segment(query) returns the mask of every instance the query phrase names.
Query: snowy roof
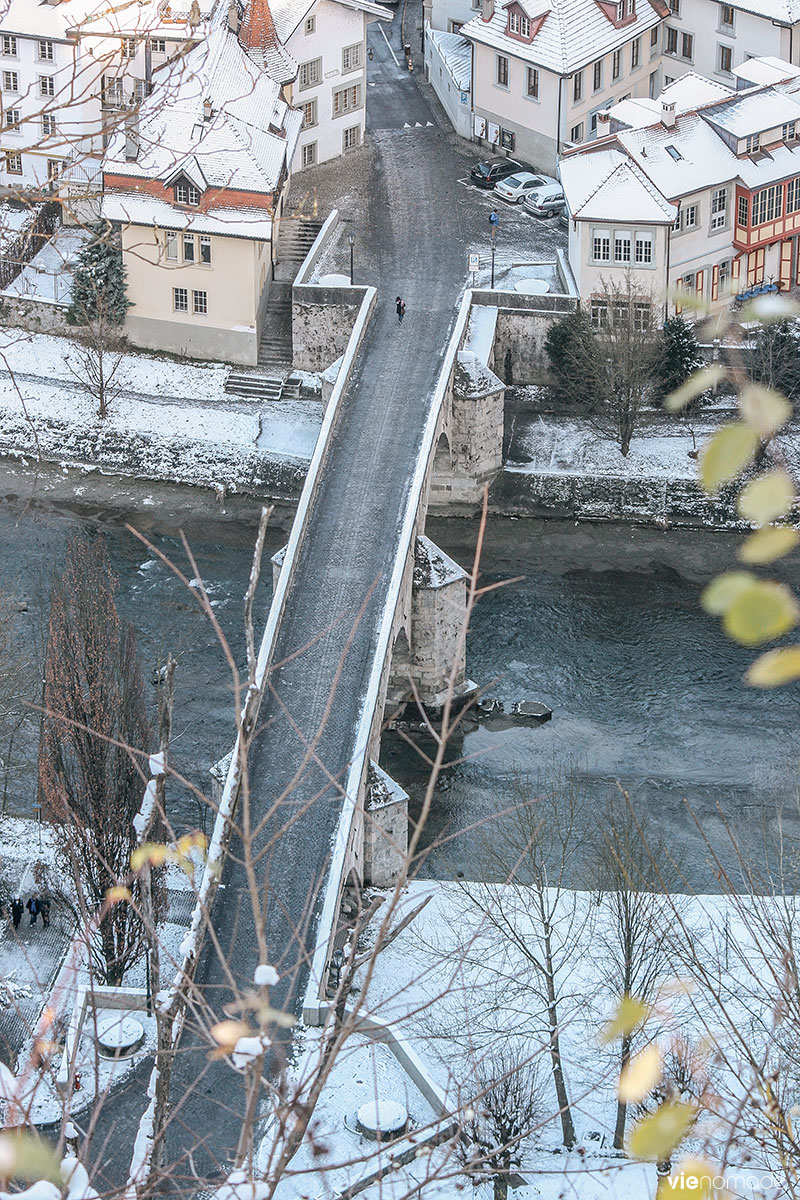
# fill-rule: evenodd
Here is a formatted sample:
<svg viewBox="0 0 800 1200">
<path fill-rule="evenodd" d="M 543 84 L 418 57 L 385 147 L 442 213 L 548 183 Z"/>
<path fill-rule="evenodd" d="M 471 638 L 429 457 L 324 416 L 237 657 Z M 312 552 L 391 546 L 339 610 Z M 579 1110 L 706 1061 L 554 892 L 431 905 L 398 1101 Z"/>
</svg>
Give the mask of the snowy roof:
<svg viewBox="0 0 800 1200">
<path fill-rule="evenodd" d="M 140 0 L 135 4 L 110 5 L 106 0 L 62 0 L 59 4 L 35 3 L 31 0 L 7 0 L 0 23 L 3 32 L 62 40 L 70 33 L 129 36 L 148 33 L 179 41 L 192 36 L 202 36 L 203 28 L 196 35 L 189 27 L 190 5 L 187 0 L 180 0 L 171 8 L 169 17 L 159 12 L 160 0 Z M 201 23 L 209 21 L 214 8 L 214 0 L 202 0 L 200 7 Z"/>
<path fill-rule="evenodd" d="M 549 10 L 539 31 L 530 44 L 511 37 L 506 33 L 507 13 L 505 8 L 496 2 L 493 17 L 486 23 L 480 14 L 463 26 L 460 33 L 471 40 L 500 50 L 504 53 L 561 74 L 569 73 L 626 44 L 659 23 L 661 16 L 656 6 L 662 7 L 659 0 L 638 0 L 635 20 L 619 28 L 610 21 L 598 4 L 584 0 L 550 0 Z"/>
<path fill-rule="evenodd" d="M 768 86 L 739 93 L 727 102 L 717 105 L 706 113 L 706 119 L 738 138 L 781 126 L 785 122 L 800 119 L 800 101 L 796 96 L 785 93 L 773 86 Z"/>
<path fill-rule="evenodd" d="M 677 208 L 660 194 L 647 177 L 628 156 L 616 149 L 611 148 L 562 158 L 559 169 L 570 214 L 574 218 L 584 220 L 614 220 L 626 222 L 640 221 L 650 224 L 670 224 L 674 222 Z"/>
<path fill-rule="evenodd" d="M 428 28 L 425 34 L 434 44 L 447 65 L 456 84 L 461 90 L 468 91 L 471 87 L 472 65 L 472 54 L 471 45 L 468 40 L 459 34 L 449 33 Z"/>
<path fill-rule="evenodd" d="M 217 16 L 207 39 L 182 58 L 169 64 L 159 79 L 159 85 L 140 107 L 138 123 L 139 154 L 133 161 L 125 158 L 126 132 L 121 128 L 111 141 L 104 162 L 104 173 L 169 181 L 181 168 L 195 180 L 200 173 L 207 187 L 272 194 L 293 154 L 302 122 L 302 112 L 290 108 L 281 96 L 281 84 L 287 60 L 267 47 L 263 56 L 264 66 L 252 60 L 261 54 L 242 48 L 223 17 Z M 211 101 L 211 119 L 204 119 L 204 102 Z"/>
<path fill-rule="evenodd" d="M 272 234 L 272 222 L 269 213 L 263 209 L 243 206 L 234 208 L 222 206 L 203 212 L 193 212 L 174 207 L 168 202 L 140 192 L 123 192 L 107 191 L 102 200 L 102 214 L 110 220 L 125 225 L 135 225 L 248 238 L 257 241 L 270 241 Z"/>
<path fill-rule="evenodd" d="M 800 75 L 800 67 L 796 67 L 786 61 L 770 56 L 748 59 L 737 67 L 732 67 L 732 74 L 738 79 L 748 83 L 757 85 L 768 83 L 774 83 Z"/>
<path fill-rule="evenodd" d="M 632 97 L 621 101 L 606 110 L 612 122 L 612 132 L 621 126 L 630 129 L 643 128 L 661 120 L 663 104 L 668 103 L 674 105 L 676 116 L 720 100 L 735 96 L 735 92 L 731 88 L 693 72 L 688 72 L 666 86 L 656 99 L 645 97 Z"/>
<path fill-rule="evenodd" d="M 277 35 L 284 44 L 313 8 L 317 0 L 271 0 L 270 7 Z M 390 10 L 373 0 L 335 0 L 345 7 L 385 20 L 393 20 L 393 14 Z"/>
<path fill-rule="evenodd" d="M 779 23 L 793 25 L 800 20 L 800 2 L 796 0 L 731 0 L 732 6 L 736 9 L 754 14 Z"/>
</svg>

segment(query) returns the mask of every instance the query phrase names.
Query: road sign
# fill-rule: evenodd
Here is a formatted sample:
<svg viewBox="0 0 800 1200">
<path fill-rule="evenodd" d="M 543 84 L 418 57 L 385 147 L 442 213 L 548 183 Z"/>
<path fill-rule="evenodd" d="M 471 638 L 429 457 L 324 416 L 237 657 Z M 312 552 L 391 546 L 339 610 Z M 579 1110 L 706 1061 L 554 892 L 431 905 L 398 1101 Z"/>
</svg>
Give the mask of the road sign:
<svg viewBox="0 0 800 1200">
<path fill-rule="evenodd" d="M 468 258 L 468 268 L 471 273 L 476 273 L 479 269 L 479 254 L 474 252 L 470 252 Z"/>
</svg>

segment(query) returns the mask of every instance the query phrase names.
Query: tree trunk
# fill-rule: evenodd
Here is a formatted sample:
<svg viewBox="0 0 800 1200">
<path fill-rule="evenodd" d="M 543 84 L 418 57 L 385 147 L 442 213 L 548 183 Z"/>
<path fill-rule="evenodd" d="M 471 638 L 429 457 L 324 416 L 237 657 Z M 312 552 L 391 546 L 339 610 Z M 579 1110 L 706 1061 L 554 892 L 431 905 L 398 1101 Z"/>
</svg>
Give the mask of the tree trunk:
<svg viewBox="0 0 800 1200">
<path fill-rule="evenodd" d="M 613 1144 L 615 1149 L 623 1149 L 627 1112 L 627 1103 L 618 1098 L 616 1120 Z M 625 1070 L 630 1060 L 631 1054 L 631 1037 L 627 1035 L 622 1038 L 620 1061 L 620 1073 Z"/>
<path fill-rule="evenodd" d="M 545 937 L 546 975 L 548 1020 L 550 1028 L 550 1047 L 552 1070 L 562 1128 L 563 1145 L 570 1150 L 575 1142 L 575 1132 L 564 1077 L 560 1049 L 557 1003 L 551 948 L 551 939 L 548 931 Z"/>
<path fill-rule="evenodd" d="M 493 1178 L 493 1194 L 494 1200 L 507 1200 L 508 1188 L 508 1181 L 507 1177 L 504 1173 L 503 1175 L 495 1175 Z"/>
</svg>

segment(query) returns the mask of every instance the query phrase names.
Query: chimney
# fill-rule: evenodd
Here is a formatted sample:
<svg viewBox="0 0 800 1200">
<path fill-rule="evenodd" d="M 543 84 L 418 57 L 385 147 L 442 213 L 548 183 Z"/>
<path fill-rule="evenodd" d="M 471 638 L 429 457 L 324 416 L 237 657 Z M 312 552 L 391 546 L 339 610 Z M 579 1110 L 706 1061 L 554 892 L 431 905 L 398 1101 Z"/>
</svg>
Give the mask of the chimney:
<svg viewBox="0 0 800 1200">
<path fill-rule="evenodd" d="M 494 15 L 494 0 L 481 0 L 481 15 L 484 22 L 488 22 L 491 21 Z"/>
<path fill-rule="evenodd" d="M 203 119 L 206 123 L 211 121 L 213 114 L 213 108 L 210 99 L 205 99 L 203 103 Z"/>
<path fill-rule="evenodd" d="M 240 18 L 237 0 L 229 0 L 228 7 L 228 27 L 231 32 L 238 35 L 240 24 Z"/>
<path fill-rule="evenodd" d="M 662 125 L 666 128 L 674 128 L 676 119 L 674 102 L 667 102 L 662 100 L 661 111 L 661 119 Z"/>
<path fill-rule="evenodd" d="M 611 114 L 606 110 L 597 113 L 597 137 L 607 136 L 610 130 Z"/>
<path fill-rule="evenodd" d="M 126 115 L 125 122 L 125 159 L 129 161 L 137 160 L 140 148 L 139 137 L 139 124 L 137 112 L 131 111 Z"/>
</svg>

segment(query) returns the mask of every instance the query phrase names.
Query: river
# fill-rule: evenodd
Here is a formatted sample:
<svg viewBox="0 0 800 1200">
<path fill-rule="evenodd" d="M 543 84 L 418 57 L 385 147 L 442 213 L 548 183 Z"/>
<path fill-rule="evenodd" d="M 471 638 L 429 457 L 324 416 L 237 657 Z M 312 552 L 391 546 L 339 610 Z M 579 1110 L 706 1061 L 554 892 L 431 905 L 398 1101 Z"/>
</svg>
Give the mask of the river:
<svg viewBox="0 0 800 1200">
<path fill-rule="evenodd" d="M 419 870 L 426 875 L 486 874 L 478 826 L 485 828 L 522 796 L 533 797 L 543 777 L 572 781 L 596 811 L 620 785 L 679 856 L 688 887 L 719 890 L 705 837 L 727 866 L 734 865 L 726 823 L 732 825 L 748 857 L 758 862 L 765 830 L 776 831 L 776 805 L 784 805 L 783 829 L 794 846 L 800 825 L 793 811 L 800 746 L 800 695 L 795 688 L 757 693 L 741 683 L 751 654 L 731 644 L 698 605 L 699 592 L 710 575 L 732 563 L 738 538 L 728 533 L 650 530 L 638 527 L 496 519 L 489 523 L 481 571 L 487 584 L 522 577 L 483 596 L 473 614 L 467 648 L 469 675 L 507 706 L 520 699 L 542 700 L 554 710 L 547 725 L 472 730 L 452 748 L 461 761 L 438 780 Z M 228 497 L 223 506 L 206 492 L 73 475 L 50 468 L 34 478 L 27 469 L 4 465 L 0 473 L 0 591 L 8 646 L 0 655 L 0 674 L 16 671 L 23 683 L 14 700 L 38 703 L 37 682 L 50 585 L 71 535 L 103 533 L 119 583 L 119 610 L 135 627 L 153 717 L 159 692 L 149 679 L 169 651 L 177 658 L 174 763 L 196 787 L 207 787 L 209 766 L 230 748 L 233 727 L 230 673 L 214 631 L 187 589 L 124 526 L 129 521 L 193 577 L 179 538 L 184 529 L 236 663 L 245 659 L 242 608 L 259 512 L 251 500 Z M 6 810 L 29 813 L 35 800 L 36 713 L 32 709 L 10 752 L 2 748 Z M 413 817 L 424 792 L 426 769 L 420 755 L 395 736 L 384 737 L 382 763 L 410 792 Z M 428 534 L 464 566 L 472 561 L 476 526 L 461 520 L 430 520 Z M 260 634 L 271 594 L 270 553 L 284 543 L 290 515 L 283 510 L 272 519 L 256 611 Z M 179 828 L 208 825 L 208 809 L 174 786 L 169 797 L 170 814 Z"/>
</svg>

